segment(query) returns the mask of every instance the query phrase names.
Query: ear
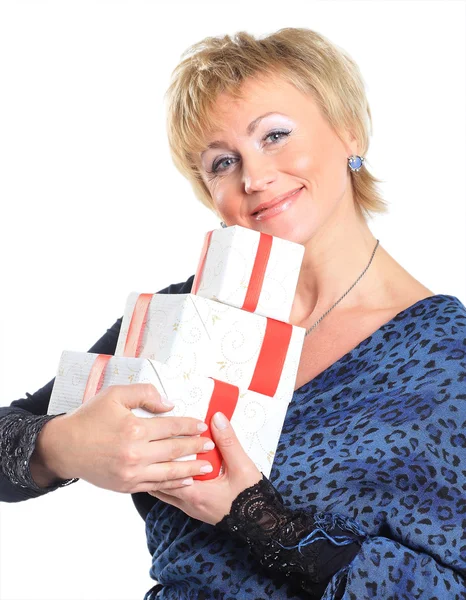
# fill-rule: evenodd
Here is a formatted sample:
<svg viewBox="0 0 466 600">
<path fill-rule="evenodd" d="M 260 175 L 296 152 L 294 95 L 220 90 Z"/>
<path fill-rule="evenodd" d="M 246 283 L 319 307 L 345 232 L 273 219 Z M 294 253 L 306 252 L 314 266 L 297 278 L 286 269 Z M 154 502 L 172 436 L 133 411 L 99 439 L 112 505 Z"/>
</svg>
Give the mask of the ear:
<svg viewBox="0 0 466 600">
<path fill-rule="evenodd" d="M 359 146 L 357 138 L 352 130 L 346 130 L 342 132 L 341 140 L 346 150 L 347 156 L 354 155 L 359 155 Z"/>
</svg>

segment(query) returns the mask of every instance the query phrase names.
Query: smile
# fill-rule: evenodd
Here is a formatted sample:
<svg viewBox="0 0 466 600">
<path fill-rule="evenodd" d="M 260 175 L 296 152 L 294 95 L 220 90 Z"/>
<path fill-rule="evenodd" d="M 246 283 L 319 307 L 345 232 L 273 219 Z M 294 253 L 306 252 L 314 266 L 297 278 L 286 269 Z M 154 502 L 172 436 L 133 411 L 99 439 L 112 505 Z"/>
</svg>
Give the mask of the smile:
<svg viewBox="0 0 466 600">
<path fill-rule="evenodd" d="M 260 221 L 268 219 L 287 210 L 296 200 L 300 194 L 303 188 L 303 187 L 295 191 L 291 194 L 277 203 L 270 207 L 262 209 L 252 215 L 252 216 L 256 221 Z"/>
</svg>

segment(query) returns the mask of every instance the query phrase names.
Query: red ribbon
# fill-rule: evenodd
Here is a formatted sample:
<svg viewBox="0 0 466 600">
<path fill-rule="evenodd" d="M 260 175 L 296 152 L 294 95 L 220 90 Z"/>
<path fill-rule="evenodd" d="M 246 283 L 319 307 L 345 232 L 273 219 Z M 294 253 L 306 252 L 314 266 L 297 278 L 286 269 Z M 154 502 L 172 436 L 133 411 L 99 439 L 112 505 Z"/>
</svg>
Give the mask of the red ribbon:
<svg viewBox="0 0 466 600">
<path fill-rule="evenodd" d="M 230 421 L 237 405 L 239 394 L 239 388 L 235 386 L 212 378 L 214 382 L 214 386 L 205 420 L 208 429 L 200 436 L 212 439 L 211 426 L 211 419 L 216 412 L 222 412 Z M 216 478 L 219 474 L 222 462 L 222 457 L 220 452 L 216 446 L 213 450 L 200 454 L 195 457 L 199 460 L 207 460 L 213 465 L 213 472 L 203 475 L 194 476 L 193 480 L 208 480 Z"/>
<path fill-rule="evenodd" d="M 208 428 L 201 436 L 207 439 L 213 439 L 211 427 L 211 420 L 216 412 L 222 412 L 230 422 L 236 408 L 239 396 L 239 387 L 212 378 L 214 382 L 214 388 L 210 400 L 205 420 Z M 96 357 L 89 374 L 82 402 L 86 402 L 90 398 L 96 395 L 102 387 L 107 365 L 112 356 L 100 354 Z M 194 480 L 209 480 L 218 477 L 222 463 L 222 457 L 217 445 L 213 450 L 197 455 L 197 460 L 208 460 L 212 465 L 213 471 L 204 475 L 193 476 Z M 257 381 L 259 385 L 266 389 L 269 382 L 269 376 L 263 368 L 267 360 L 267 352 L 270 352 L 270 346 L 263 344 L 257 365 L 253 379 Z M 270 332 L 278 324 L 289 325 L 271 319 Z M 284 357 L 281 365 L 271 365 L 275 369 L 283 367 Z M 249 389 L 253 389 L 252 381 Z M 269 334 L 268 340 L 272 340 Z M 266 395 L 273 395 L 271 392 Z"/>
<path fill-rule="evenodd" d="M 208 249 L 210 245 L 213 230 L 208 232 L 205 236 L 204 242 L 200 258 L 198 263 L 198 267 L 193 281 L 191 293 L 193 294 L 197 294 L 199 287 L 206 260 Z"/>
<path fill-rule="evenodd" d="M 256 310 L 262 288 L 263 283 L 268 262 L 272 246 L 273 238 L 272 236 L 268 234 L 260 233 L 260 238 L 253 267 L 248 285 L 246 296 L 243 304 L 242 309 L 249 312 L 253 312 Z"/>
<path fill-rule="evenodd" d="M 244 301 L 241 309 L 252 313 L 256 310 L 260 295 L 273 242 L 273 236 L 269 234 L 260 233 L 260 238 Z M 193 282 L 191 293 L 196 295 L 199 289 L 208 251 L 211 241 L 213 231 L 209 231 L 205 237 L 198 266 Z"/>
<path fill-rule="evenodd" d="M 274 396 L 278 386 L 287 354 L 292 333 L 292 325 L 275 319 L 267 318 L 266 330 L 251 382 L 248 389 L 269 396 Z"/>
<path fill-rule="evenodd" d="M 102 387 L 105 374 L 105 370 L 108 362 L 112 357 L 111 355 L 107 355 L 99 354 L 96 358 L 91 368 L 86 385 L 82 401 L 82 403 L 86 402 L 90 398 L 96 395 Z"/>
<path fill-rule="evenodd" d="M 143 335 L 146 325 L 149 306 L 153 296 L 153 294 L 140 294 L 136 302 L 131 319 L 125 344 L 123 355 L 125 357 L 138 357 L 140 353 L 140 349 L 142 344 Z"/>
</svg>

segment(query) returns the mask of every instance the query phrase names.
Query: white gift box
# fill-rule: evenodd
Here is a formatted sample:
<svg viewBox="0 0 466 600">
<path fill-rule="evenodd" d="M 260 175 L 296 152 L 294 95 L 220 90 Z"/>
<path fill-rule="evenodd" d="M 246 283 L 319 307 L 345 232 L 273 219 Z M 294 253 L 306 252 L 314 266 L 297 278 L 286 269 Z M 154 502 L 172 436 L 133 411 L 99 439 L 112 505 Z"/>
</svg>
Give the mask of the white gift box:
<svg viewBox="0 0 466 600">
<path fill-rule="evenodd" d="M 179 377 L 188 378 L 194 374 L 213 378 L 288 402 L 293 395 L 305 329 L 245 311 L 191 294 L 140 294 L 133 292 L 128 297 L 115 353 L 119 356 L 136 356 L 152 359 L 170 366 Z"/>
<path fill-rule="evenodd" d="M 216 395 L 213 389 L 220 383 L 211 378 L 193 375 L 188 379 L 180 378 L 177 372 L 166 365 L 148 359 L 127 357 L 105 356 L 106 361 L 100 390 L 112 385 L 125 385 L 133 383 L 152 383 L 159 392 L 173 401 L 175 405 L 171 411 L 155 414 L 140 408 L 131 409 L 135 416 L 149 418 L 172 416 L 180 417 L 187 416 L 206 421 L 210 410 L 211 415 L 219 410 L 227 414 L 242 446 L 258 468 L 267 477 L 269 476 L 289 402 L 282 401 L 250 391 L 245 391 L 229 386 L 228 393 L 236 398 L 234 409 L 229 415 L 223 387 Z M 82 405 L 85 391 L 97 358 L 102 355 L 80 352 L 63 351 L 61 357 L 52 392 L 47 414 L 71 413 Z M 213 473 L 197 477 L 202 480 L 216 477 L 219 472 L 221 459 L 217 449 L 215 451 L 181 457 L 175 460 L 210 460 L 214 466 Z M 211 437 L 209 428 L 202 436 Z"/>
<path fill-rule="evenodd" d="M 205 298 L 215 300 L 250 312 L 288 322 L 295 294 L 299 274 L 304 253 L 303 245 L 239 226 L 233 226 L 208 232 L 193 284 L 192 293 Z"/>
</svg>

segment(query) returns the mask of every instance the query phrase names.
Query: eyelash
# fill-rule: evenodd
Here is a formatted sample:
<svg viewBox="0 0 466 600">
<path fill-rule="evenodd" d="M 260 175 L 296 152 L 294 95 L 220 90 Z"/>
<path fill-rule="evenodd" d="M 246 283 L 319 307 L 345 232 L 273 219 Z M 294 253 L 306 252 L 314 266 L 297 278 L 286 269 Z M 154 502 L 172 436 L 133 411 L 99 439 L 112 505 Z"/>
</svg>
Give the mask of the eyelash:
<svg viewBox="0 0 466 600">
<path fill-rule="evenodd" d="M 228 156 L 220 159 L 214 162 L 212 166 L 212 170 L 205 172 L 212 176 L 208 179 L 211 179 L 216 176 L 219 171 L 219 166 L 221 163 L 227 160 L 231 160 L 233 158 Z M 274 130 L 270 132 L 264 136 L 263 141 L 266 141 L 270 136 L 274 135 L 281 134 L 286 138 L 291 132 L 291 130 L 285 130 L 279 129 L 281 130 Z M 275 144 L 281 140 L 276 140 L 276 141 L 271 143 Z M 226 169 L 221 169 L 220 171 L 224 171 Z M 284 138 L 279 138 L 282 139 Z"/>
</svg>

